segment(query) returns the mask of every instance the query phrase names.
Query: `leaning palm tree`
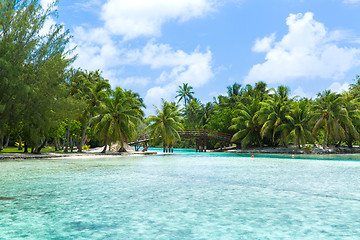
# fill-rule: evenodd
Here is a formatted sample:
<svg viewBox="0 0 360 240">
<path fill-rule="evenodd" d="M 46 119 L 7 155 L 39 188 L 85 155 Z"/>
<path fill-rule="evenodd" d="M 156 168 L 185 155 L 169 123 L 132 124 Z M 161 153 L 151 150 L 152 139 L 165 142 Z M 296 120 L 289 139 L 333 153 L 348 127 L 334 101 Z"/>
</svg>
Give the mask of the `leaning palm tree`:
<svg viewBox="0 0 360 240">
<path fill-rule="evenodd" d="M 313 107 L 314 115 L 314 123 L 313 134 L 318 133 L 321 129 L 324 132 L 323 149 L 327 143 L 327 140 L 330 139 L 337 141 L 345 140 L 347 136 L 347 128 L 353 131 L 354 126 L 349 117 L 348 112 L 344 105 L 344 100 L 342 96 L 336 93 L 332 93 L 328 90 L 318 95 L 318 97 Z"/>
<path fill-rule="evenodd" d="M 83 123 L 84 127 L 79 147 L 78 146 L 78 151 L 81 152 L 82 148 L 86 141 L 87 137 L 86 133 L 91 124 L 90 120 L 95 114 L 96 110 L 104 99 L 110 94 L 111 87 L 109 82 L 101 76 L 101 72 L 99 70 L 95 71 L 89 72 L 86 71 L 81 74 L 80 81 L 80 89 L 77 95 L 82 95 L 82 99 L 87 105 L 85 110 L 83 114 Z"/>
<path fill-rule="evenodd" d="M 193 99 L 194 90 L 193 92 L 192 90 L 194 89 L 190 86 L 188 86 L 188 83 L 183 83 L 183 85 L 181 86 L 179 86 L 179 90 L 177 91 L 178 95 L 177 94 L 176 98 L 179 98 L 178 103 L 183 99 L 184 99 L 184 104 L 186 107 L 186 105 L 189 101 L 189 100 Z"/>
<path fill-rule="evenodd" d="M 156 115 L 149 116 L 147 120 L 149 124 L 146 130 L 151 132 L 151 137 L 156 138 L 161 136 L 163 143 L 163 152 L 167 151 L 167 146 L 169 146 L 169 152 L 173 145 L 176 140 L 180 140 L 180 136 L 178 130 L 184 129 L 181 123 L 181 117 L 180 119 L 181 114 L 179 110 L 177 105 L 173 102 L 169 103 L 163 100 L 162 110 L 156 108 Z"/>
<path fill-rule="evenodd" d="M 124 147 L 124 142 L 126 142 L 133 137 L 136 132 L 137 127 L 143 118 L 144 114 L 141 108 L 143 107 L 142 101 L 135 97 L 131 96 L 130 92 L 123 90 L 118 86 L 112 96 L 108 95 L 104 100 L 100 107 L 99 113 L 100 114 L 92 118 L 92 122 L 94 122 L 94 130 L 98 135 L 104 139 L 104 148 L 102 152 L 105 153 L 107 148 L 108 144 L 119 141 L 122 150 Z"/>
</svg>

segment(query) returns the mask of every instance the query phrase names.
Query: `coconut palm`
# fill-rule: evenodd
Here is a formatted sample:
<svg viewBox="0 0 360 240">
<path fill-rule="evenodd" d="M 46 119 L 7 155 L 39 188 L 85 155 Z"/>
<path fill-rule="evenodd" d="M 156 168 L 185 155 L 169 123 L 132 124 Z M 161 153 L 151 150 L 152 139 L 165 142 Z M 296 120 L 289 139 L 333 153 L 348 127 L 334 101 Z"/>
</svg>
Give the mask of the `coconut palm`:
<svg viewBox="0 0 360 240">
<path fill-rule="evenodd" d="M 193 99 L 194 90 L 193 92 L 192 90 L 194 89 L 190 86 L 188 86 L 188 83 L 183 83 L 183 85 L 181 86 L 179 86 L 179 90 L 177 91 L 178 95 L 177 94 L 176 98 L 179 98 L 178 103 L 183 99 L 184 99 L 184 105 L 186 106 L 189 101 L 189 100 Z"/>
<path fill-rule="evenodd" d="M 235 83 L 231 86 L 227 86 L 227 91 L 230 103 L 235 103 L 239 101 L 241 96 L 242 92 L 241 84 Z"/>
<path fill-rule="evenodd" d="M 287 140 L 290 138 L 294 138 L 294 143 L 298 149 L 300 145 L 304 145 L 307 142 L 313 142 L 313 137 L 311 133 L 312 127 L 310 123 L 312 116 L 309 106 L 309 102 L 306 100 L 300 100 L 300 102 L 296 102 L 292 104 L 290 113 L 286 117 L 288 121 L 279 128 L 284 131 L 287 136 Z"/>
<path fill-rule="evenodd" d="M 149 116 L 147 120 L 149 124 L 147 130 L 151 132 L 151 137 L 156 138 L 161 136 L 163 143 L 163 152 L 167 151 L 167 146 L 169 146 L 169 151 L 173 146 L 173 145 L 176 140 L 180 140 L 180 136 L 178 130 L 184 129 L 181 123 L 181 114 L 177 106 L 174 102 L 170 103 L 166 102 L 168 101 L 163 101 L 161 110 L 156 107 L 156 115 Z"/>
<path fill-rule="evenodd" d="M 138 98 L 131 96 L 134 94 L 130 91 L 125 91 L 118 86 L 112 96 L 107 94 L 104 100 L 100 107 L 99 113 L 100 114 L 92 118 L 91 122 L 94 123 L 94 130 L 98 135 L 104 139 L 104 148 L 102 152 L 105 153 L 108 144 L 119 141 L 122 150 L 124 147 L 124 142 L 128 142 L 136 133 L 137 127 L 141 121 L 144 115 L 143 111 L 140 109 L 143 107 L 143 103 Z"/>
<path fill-rule="evenodd" d="M 259 122 L 258 115 L 260 108 L 260 102 L 255 100 L 251 105 L 246 105 L 242 103 L 238 104 L 239 108 L 235 111 L 238 117 L 232 119 L 233 124 L 229 129 L 239 130 L 233 135 L 232 140 L 234 142 L 240 140 L 242 148 L 247 146 L 247 145 L 255 143 L 260 146 L 262 145 L 261 140 L 260 129 L 261 131 L 261 126 Z"/>
<path fill-rule="evenodd" d="M 189 127 L 193 129 L 196 129 L 201 128 L 202 119 L 203 115 L 202 109 L 203 105 L 201 103 L 199 99 L 193 98 L 183 109 L 182 111 L 184 116 L 186 120 L 184 124 L 185 127 Z"/>
<path fill-rule="evenodd" d="M 313 107 L 314 115 L 314 123 L 313 134 L 317 133 L 323 129 L 324 133 L 323 147 L 324 149 L 328 139 L 331 139 L 337 141 L 346 140 L 347 134 L 347 129 L 354 129 L 353 125 L 346 109 L 344 105 L 344 101 L 343 97 L 339 94 L 333 93 L 329 90 L 327 90 L 320 94 L 319 93 L 317 99 Z"/>
<path fill-rule="evenodd" d="M 343 92 L 342 96 L 344 100 L 344 106 L 347 112 L 352 124 L 355 127 L 345 125 L 343 126 L 345 129 L 347 133 L 347 138 L 346 140 L 348 147 L 352 147 L 352 145 L 354 141 L 359 139 L 359 134 L 357 130 L 355 129 L 359 129 L 360 123 L 360 98 L 355 95 L 351 92 Z"/>
<path fill-rule="evenodd" d="M 282 125 L 287 122 L 287 117 L 290 111 L 290 103 L 291 101 L 288 96 L 289 90 L 288 88 L 283 86 L 279 86 L 277 90 L 271 89 L 273 91 L 264 102 L 261 102 L 261 109 L 259 113 L 259 121 L 262 125 L 261 132 L 261 138 L 269 137 L 272 144 L 276 145 L 282 142 L 286 147 L 286 142 L 287 136 L 285 131 L 282 131 L 283 129 Z"/>
<path fill-rule="evenodd" d="M 81 152 L 83 146 L 87 138 L 86 133 L 87 130 L 90 125 L 90 120 L 94 115 L 96 110 L 99 106 L 102 101 L 109 96 L 111 87 L 107 79 L 104 79 L 101 75 L 101 73 L 98 69 L 97 71 L 87 72 L 86 71 L 82 73 L 80 90 L 77 90 L 81 92 L 77 94 L 82 95 L 84 103 L 86 101 L 87 106 L 84 112 L 82 121 L 84 126 L 80 143 L 80 144 L 77 150 Z"/>
</svg>

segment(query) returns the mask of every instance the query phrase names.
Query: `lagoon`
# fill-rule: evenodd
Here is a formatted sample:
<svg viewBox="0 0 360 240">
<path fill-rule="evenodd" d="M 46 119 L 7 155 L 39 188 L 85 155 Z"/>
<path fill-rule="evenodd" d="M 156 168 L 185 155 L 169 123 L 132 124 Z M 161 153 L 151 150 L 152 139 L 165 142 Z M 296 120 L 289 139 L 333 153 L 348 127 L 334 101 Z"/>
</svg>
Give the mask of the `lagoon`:
<svg viewBox="0 0 360 240">
<path fill-rule="evenodd" d="M 51 159 L 11 161 L 0 161 L 0 239 L 360 239 L 360 161 L 343 156 L 327 157 L 319 160 L 312 157 L 298 159 L 287 156 L 265 155 L 257 155 L 253 158 L 247 155 L 216 153 L 196 153 L 192 151 L 175 151 L 175 154 L 138 157 L 71 159 Z"/>
</svg>

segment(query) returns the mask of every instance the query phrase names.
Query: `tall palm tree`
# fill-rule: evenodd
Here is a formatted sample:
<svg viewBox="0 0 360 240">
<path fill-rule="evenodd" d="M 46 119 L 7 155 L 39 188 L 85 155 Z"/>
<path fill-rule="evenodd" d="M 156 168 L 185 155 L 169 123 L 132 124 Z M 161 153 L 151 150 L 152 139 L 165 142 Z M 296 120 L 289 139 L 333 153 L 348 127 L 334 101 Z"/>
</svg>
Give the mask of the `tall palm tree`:
<svg viewBox="0 0 360 240">
<path fill-rule="evenodd" d="M 122 150 L 124 146 L 124 142 L 126 142 L 135 135 L 138 124 L 140 123 L 144 115 L 143 111 L 140 109 L 143 107 L 143 103 L 139 99 L 132 96 L 132 92 L 125 91 L 118 86 L 112 96 L 107 94 L 105 98 L 100 107 L 99 114 L 91 119 L 94 124 L 94 130 L 99 136 L 103 137 L 104 141 L 104 148 L 102 152 L 105 153 L 106 151 L 107 145 L 113 142 L 119 141 Z"/>
<path fill-rule="evenodd" d="M 329 90 L 327 90 L 320 94 L 319 94 L 313 107 L 314 115 L 314 122 L 313 135 L 323 129 L 324 133 L 323 147 L 324 149 L 328 139 L 332 139 L 338 141 L 345 140 L 347 136 L 347 132 L 346 129 L 354 129 L 353 124 L 350 119 L 347 111 L 344 105 L 344 101 L 343 97 L 339 94 L 333 93 Z"/>
<path fill-rule="evenodd" d="M 181 86 L 179 86 L 179 90 L 177 91 L 178 95 L 177 94 L 176 98 L 179 98 L 178 103 L 183 99 L 184 99 L 184 101 L 185 107 L 191 98 L 192 100 L 193 98 L 194 91 L 191 91 L 194 89 L 190 86 L 188 86 L 188 83 L 183 83 L 183 85 Z"/>
<path fill-rule="evenodd" d="M 312 117 L 312 114 L 310 110 L 308 100 L 300 100 L 300 102 L 296 102 L 292 104 L 290 113 L 286 117 L 288 121 L 279 128 L 287 134 L 287 139 L 294 138 L 294 143 L 298 149 L 300 145 L 304 145 L 307 141 L 312 143 L 313 137 L 311 133 L 311 129 L 312 127 L 310 122 Z"/>
<path fill-rule="evenodd" d="M 242 93 L 242 91 L 241 84 L 235 83 L 231 86 L 227 86 L 227 91 L 230 103 L 235 103 L 239 101 L 240 101 L 240 97 Z"/>
<path fill-rule="evenodd" d="M 250 105 L 246 105 L 242 103 L 239 103 L 239 108 L 235 111 L 238 117 L 232 119 L 233 125 L 229 127 L 232 129 L 239 130 L 233 135 L 232 140 L 234 142 L 240 140 L 242 148 L 250 144 L 256 143 L 260 146 L 262 145 L 260 132 L 261 128 L 258 117 L 259 111 L 261 106 L 259 101 L 255 100 Z"/>
<path fill-rule="evenodd" d="M 101 76 L 101 73 L 98 69 L 97 71 L 87 72 L 85 71 L 82 75 L 82 79 L 83 85 L 81 91 L 84 101 L 88 104 L 84 112 L 83 120 L 84 128 L 82 133 L 82 137 L 78 149 L 81 152 L 83 146 L 87 138 L 86 132 L 88 128 L 91 125 L 90 120 L 94 115 L 96 110 L 99 106 L 102 101 L 109 96 L 111 89 L 110 83 L 105 79 Z"/>
<path fill-rule="evenodd" d="M 181 123 L 181 114 L 179 110 L 177 105 L 173 102 L 169 103 L 163 100 L 163 102 L 161 110 L 156 107 L 156 115 L 149 116 L 147 120 L 150 124 L 148 125 L 147 130 L 151 131 L 151 137 L 155 138 L 161 136 L 163 143 L 163 152 L 167 151 L 167 146 L 169 146 L 169 151 L 173 146 L 173 145 L 176 140 L 180 140 L 180 136 L 178 130 L 184 129 Z"/>
<path fill-rule="evenodd" d="M 287 122 L 287 117 L 290 111 L 290 103 L 291 101 L 288 96 L 289 90 L 288 88 L 283 86 L 279 86 L 277 90 L 272 89 L 273 93 L 269 95 L 267 99 L 263 102 L 261 102 L 261 109 L 259 113 L 259 120 L 261 125 L 262 123 L 261 136 L 262 138 L 269 137 L 270 141 L 273 145 L 282 144 L 286 146 L 286 142 L 287 136 L 285 131 L 282 131 L 283 129 L 282 125 Z"/>
<path fill-rule="evenodd" d="M 185 117 L 185 122 L 184 126 L 189 127 L 193 129 L 197 129 L 200 128 L 201 118 L 202 113 L 201 111 L 202 105 L 200 101 L 198 99 L 194 98 L 183 108 L 183 114 Z"/>
</svg>

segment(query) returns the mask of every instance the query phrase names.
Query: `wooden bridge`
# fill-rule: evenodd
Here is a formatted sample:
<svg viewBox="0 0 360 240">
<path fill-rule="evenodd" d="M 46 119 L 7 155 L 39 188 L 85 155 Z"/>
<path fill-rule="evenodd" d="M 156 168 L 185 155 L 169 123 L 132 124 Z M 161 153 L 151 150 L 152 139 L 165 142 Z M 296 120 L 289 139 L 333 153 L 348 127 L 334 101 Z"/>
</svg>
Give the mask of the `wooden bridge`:
<svg viewBox="0 0 360 240">
<path fill-rule="evenodd" d="M 232 143 L 231 138 L 232 140 L 232 135 L 230 134 L 217 132 L 209 130 L 203 129 L 187 129 L 185 130 L 179 130 L 178 132 L 181 138 L 195 138 L 196 140 L 196 152 L 206 152 L 206 144 L 208 139 L 213 139 L 219 142 L 221 147 L 225 146 L 228 144 Z M 147 150 L 149 146 L 148 142 L 154 140 L 154 138 L 150 138 L 148 139 L 140 140 L 129 143 L 129 145 L 134 146 L 136 151 L 138 151 L 140 147 L 143 147 L 144 151 L 148 151 Z M 156 138 L 156 139 L 161 138 L 161 136 Z"/>
</svg>

